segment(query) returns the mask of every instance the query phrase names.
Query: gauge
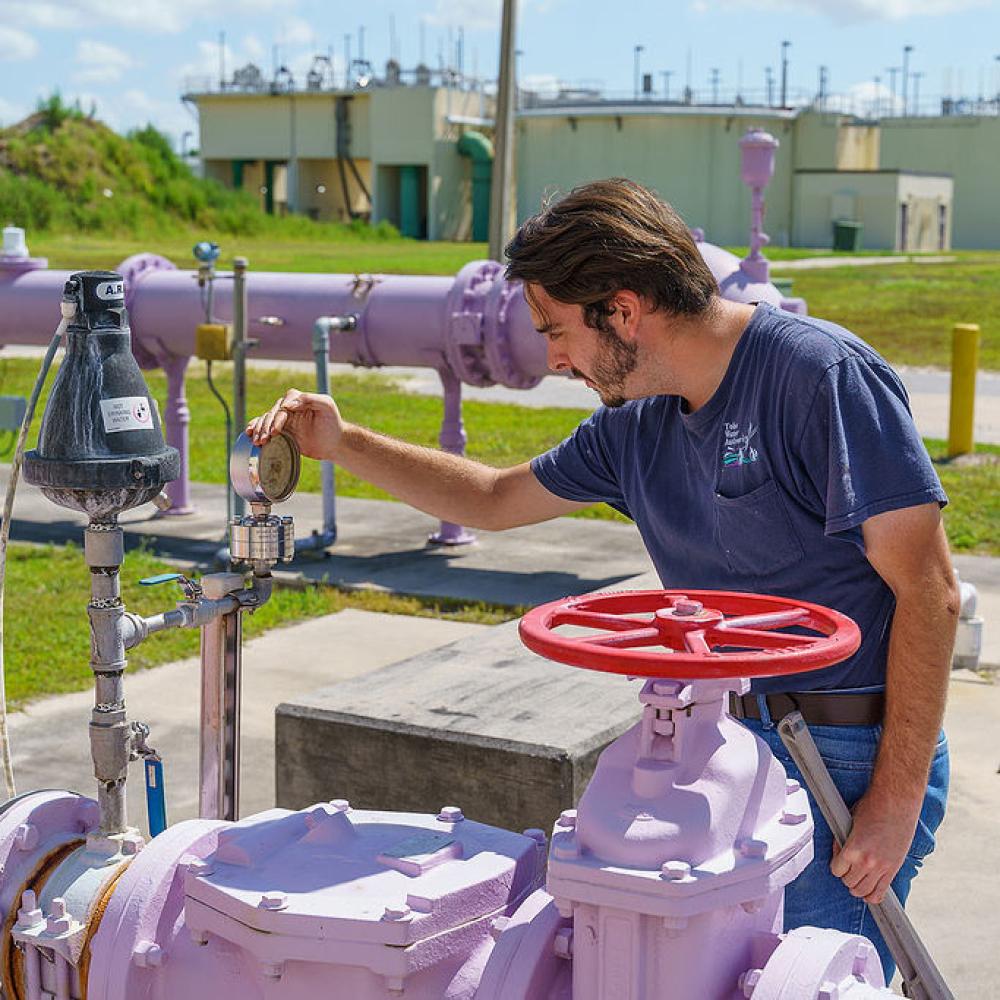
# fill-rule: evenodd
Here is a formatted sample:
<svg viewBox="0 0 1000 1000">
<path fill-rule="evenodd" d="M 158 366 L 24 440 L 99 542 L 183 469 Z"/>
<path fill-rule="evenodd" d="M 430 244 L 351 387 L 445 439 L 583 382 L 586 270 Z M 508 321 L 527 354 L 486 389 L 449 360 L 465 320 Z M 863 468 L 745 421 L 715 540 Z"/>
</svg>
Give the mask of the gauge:
<svg viewBox="0 0 1000 1000">
<path fill-rule="evenodd" d="M 230 464 L 230 475 L 233 486 L 239 495 L 250 503 L 276 503 L 286 500 L 293 492 L 297 484 L 300 471 L 300 455 L 298 447 L 293 438 L 282 432 L 270 438 L 265 444 L 258 446 L 245 434 L 240 435 L 233 449 Z"/>
</svg>

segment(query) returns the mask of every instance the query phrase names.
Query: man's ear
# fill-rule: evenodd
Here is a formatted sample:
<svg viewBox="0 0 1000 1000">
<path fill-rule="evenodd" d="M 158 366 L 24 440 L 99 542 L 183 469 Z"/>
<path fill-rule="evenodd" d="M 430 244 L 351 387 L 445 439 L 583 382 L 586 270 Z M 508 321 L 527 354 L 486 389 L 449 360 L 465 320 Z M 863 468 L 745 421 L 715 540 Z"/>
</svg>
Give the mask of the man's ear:
<svg viewBox="0 0 1000 1000">
<path fill-rule="evenodd" d="M 642 314 L 642 298 L 636 292 L 626 289 L 617 292 L 611 299 L 611 304 L 620 320 L 620 324 L 615 324 L 624 339 L 629 340 L 634 340 L 637 334 Z"/>
</svg>

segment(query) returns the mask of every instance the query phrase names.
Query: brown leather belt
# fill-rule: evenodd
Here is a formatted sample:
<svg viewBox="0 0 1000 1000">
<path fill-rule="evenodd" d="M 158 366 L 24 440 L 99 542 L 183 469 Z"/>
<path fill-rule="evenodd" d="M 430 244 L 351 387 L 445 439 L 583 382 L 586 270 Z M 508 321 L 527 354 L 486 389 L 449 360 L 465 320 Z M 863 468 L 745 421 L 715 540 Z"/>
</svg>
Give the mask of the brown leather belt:
<svg viewBox="0 0 1000 1000">
<path fill-rule="evenodd" d="M 855 693 L 805 692 L 771 694 L 766 696 L 767 708 L 772 720 L 776 723 L 793 711 L 799 711 L 808 725 L 877 725 L 883 721 L 885 700 L 884 692 Z M 757 696 L 750 694 L 739 696 L 730 693 L 730 713 L 734 718 L 759 720 L 761 716 Z"/>
</svg>

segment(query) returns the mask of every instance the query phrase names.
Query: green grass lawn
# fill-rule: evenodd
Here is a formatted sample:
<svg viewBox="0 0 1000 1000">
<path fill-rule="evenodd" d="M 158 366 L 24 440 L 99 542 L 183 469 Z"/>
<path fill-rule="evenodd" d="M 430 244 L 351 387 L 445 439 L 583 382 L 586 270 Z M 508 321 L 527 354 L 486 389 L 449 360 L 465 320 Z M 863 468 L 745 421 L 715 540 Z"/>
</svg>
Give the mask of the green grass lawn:
<svg viewBox="0 0 1000 1000">
<path fill-rule="evenodd" d="M 94 681 L 89 665 L 89 632 L 86 606 L 90 593 L 89 573 L 81 549 L 73 545 L 49 546 L 14 544 L 9 548 L 5 600 L 5 663 L 7 700 L 13 709 L 36 697 L 88 688 Z M 292 588 L 278 585 L 269 602 L 253 614 L 244 614 L 244 633 L 248 639 L 269 629 L 348 608 L 494 624 L 522 613 L 522 609 L 502 608 L 485 604 L 395 596 L 375 591 L 346 592 L 327 586 Z M 175 584 L 149 588 L 138 585 L 141 578 L 173 569 L 141 549 L 128 552 L 122 572 L 123 596 L 128 610 L 147 616 L 173 607 L 182 594 Z M 141 669 L 199 654 L 199 629 L 178 629 L 155 634 L 128 654 L 129 670 Z"/>
<path fill-rule="evenodd" d="M 133 253 L 150 252 L 166 257 L 180 268 L 197 267 L 191 251 L 194 244 L 200 239 L 216 239 L 221 245 L 220 269 L 230 268 L 234 256 L 246 256 L 251 270 L 345 273 L 454 274 L 467 262 L 488 257 L 487 244 L 417 241 L 401 237 L 367 238 L 343 237 L 339 239 L 309 237 L 229 236 L 191 230 L 187 233 L 143 239 L 86 234 L 26 234 L 32 256 L 46 256 L 52 269 L 113 269 Z"/>
<path fill-rule="evenodd" d="M 978 323 L 981 329 L 980 368 L 988 370 L 1000 370 L 1000 252 L 962 252 L 950 263 L 920 263 L 802 270 L 786 273 L 794 279 L 793 294 L 806 299 L 810 314 L 842 324 L 870 343 L 894 365 L 949 367 L 952 329 L 956 323 Z"/>
</svg>

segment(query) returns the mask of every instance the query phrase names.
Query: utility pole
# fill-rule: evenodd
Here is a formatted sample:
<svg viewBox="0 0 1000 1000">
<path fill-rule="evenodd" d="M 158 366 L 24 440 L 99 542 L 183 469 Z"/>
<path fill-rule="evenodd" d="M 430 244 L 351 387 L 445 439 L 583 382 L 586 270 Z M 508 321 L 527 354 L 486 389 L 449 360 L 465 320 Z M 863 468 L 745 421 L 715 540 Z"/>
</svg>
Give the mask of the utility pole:
<svg viewBox="0 0 1000 1000">
<path fill-rule="evenodd" d="M 896 85 L 896 76 L 899 71 L 899 67 L 890 67 L 885 71 L 889 73 L 890 79 L 890 107 L 889 116 L 895 115 Z"/>
<path fill-rule="evenodd" d="M 905 45 L 903 50 L 902 73 L 902 93 L 903 115 L 906 116 L 909 110 L 908 99 L 908 66 L 909 56 L 914 48 L 912 45 Z"/>
<path fill-rule="evenodd" d="M 787 106 L 787 82 L 788 62 L 787 53 L 791 43 L 790 41 L 781 41 L 781 64 L 782 68 L 781 81 L 781 100 L 780 107 L 784 110 Z"/>
<path fill-rule="evenodd" d="M 918 116 L 920 113 L 919 90 L 919 81 L 925 74 L 923 71 L 911 73 L 914 85 L 913 94 L 913 114 Z"/>
<path fill-rule="evenodd" d="M 880 92 L 881 84 L 881 77 L 877 75 L 874 78 L 874 117 L 879 119 L 881 108 Z"/>
<path fill-rule="evenodd" d="M 641 54 L 644 50 L 644 45 L 634 45 L 634 100 L 638 101 L 640 94 L 640 58 Z"/>
<path fill-rule="evenodd" d="M 492 173 L 489 230 L 489 257 L 495 261 L 501 261 L 509 233 L 512 198 L 514 121 L 516 77 L 515 49 L 517 0 L 503 0 L 501 40 L 495 131 L 495 153 Z"/>
<path fill-rule="evenodd" d="M 667 71 L 661 71 L 664 81 L 664 100 L 669 102 L 670 90 L 670 79 L 674 72 L 669 70 Z"/>
<path fill-rule="evenodd" d="M 712 91 L 712 105 L 718 105 L 718 91 L 720 72 L 719 68 L 712 68 L 710 71 L 710 80 Z"/>
<path fill-rule="evenodd" d="M 345 56 L 345 67 L 344 90 L 351 90 L 351 34 L 347 32 L 344 36 Z"/>
<path fill-rule="evenodd" d="M 226 83 L 225 60 L 225 50 L 226 38 L 224 30 L 219 32 L 219 50 L 220 72 L 219 80 L 220 84 L 220 90 L 225 90 Z"/>
<path fill-rule="evenodd" d="M 772 68 L 769 66 L 765 67 L 766 87 L 766 103 L 768 107 L 773 107 L 773 103 L 774 81 Z"/>
<path fill-rule="evenodd" d="M 820 65 L 819 71 L 818 106 L 820 110 L 825 110 L 827 92 L 828 70 L 826 66 Z"/>
</svg>

